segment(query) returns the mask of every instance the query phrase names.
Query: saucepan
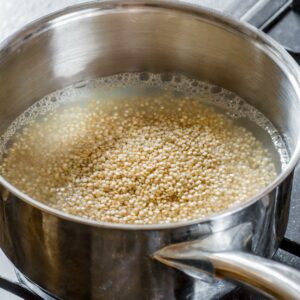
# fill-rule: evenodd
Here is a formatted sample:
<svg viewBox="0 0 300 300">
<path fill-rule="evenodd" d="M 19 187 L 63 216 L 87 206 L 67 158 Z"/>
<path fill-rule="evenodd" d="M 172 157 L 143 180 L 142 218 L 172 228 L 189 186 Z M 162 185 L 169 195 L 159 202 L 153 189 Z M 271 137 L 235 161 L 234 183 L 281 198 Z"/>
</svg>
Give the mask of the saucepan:
<svg viewBox="0 0 300 300">
<path fill-rule="evenodd" d="M 158 225 L 126 225 L 97 222 L 66 214 L 30 198 L 1 177 L 1 203 L 0 208 L 1 248 L 17 268 L 19 276 L 37 293 L 48 292 L 65 299 L 209 299 L 226 293 L 234 287 L 234 281 L 240 281 L 276 298 L 287 299 L 300 299 L 300 276 L 298 271 L 270 260 L 283 237 L 288 219 L 292 174 L 300 155 L 300 74 L 298 66 L 284 49 L 274 41 L 254 28 L 209 10 L 175 1 L 116 1 L 95 2 L 68 8 L 32 23 L 2 43 L 0 51 L 0 134 L 4 132 L 10 123 L 27 108 L 43 96 L 73 83 L 97 77 L 132 71 L 147 71 L 157 73 L 181 73 L 196 79 L 207 81 L 235 92 L 267 116 L 281 133 L 290 155 L 289 163 L 271 184 L 247 202 L 210 217 L 190 221 Z"/>
</svg>

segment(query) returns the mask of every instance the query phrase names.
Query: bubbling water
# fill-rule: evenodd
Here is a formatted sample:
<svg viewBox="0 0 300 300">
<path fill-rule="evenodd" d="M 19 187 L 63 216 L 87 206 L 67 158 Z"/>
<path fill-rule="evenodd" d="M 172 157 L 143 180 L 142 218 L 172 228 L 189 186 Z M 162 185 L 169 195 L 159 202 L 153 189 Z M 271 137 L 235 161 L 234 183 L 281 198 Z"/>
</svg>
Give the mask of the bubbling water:
<svg viewBox="0 0 300 300">
<path fill-rule="evenodd" d="M 3 176 L 30 196 L 65 212 L 100 221 L 142 224 L 165 223 L 189 220 L 205 216 L 223 210 L 246 200 L 268 184 L 288 163 L 289 157 L 286 147 L 278 131 L 264 115 L 235 94 L 217 86 L 176 74 L 125 73 L 81 82 L 46 96 L 22 113 L 9 127 L 0 140 L 0 154 L 3 158 L 1 170 Z M 49 166 L 42 163 L 43 157 L 51 157 Z M 258 162 L 247 156 L 256 155 Z M 239 148 L 247 151 L 239 156 Z M 210 141 L 221 151 L 216 152 Z M 235 172 L 235 162 L 240 170 Z M 237 145 L 221 145 L 227 142 Z M 233 131 L 227 133 L 219 130 Z"/>
</svg>

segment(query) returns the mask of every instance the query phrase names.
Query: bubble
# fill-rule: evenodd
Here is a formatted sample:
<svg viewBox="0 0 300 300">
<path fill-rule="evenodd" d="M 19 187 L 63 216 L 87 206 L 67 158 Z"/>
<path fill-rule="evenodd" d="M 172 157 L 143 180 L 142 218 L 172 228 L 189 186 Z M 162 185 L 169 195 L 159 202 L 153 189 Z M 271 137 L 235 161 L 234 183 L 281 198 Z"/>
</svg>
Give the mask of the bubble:
<svg viewBox="0 0 300 300">
<path fill-rule="evenodd" d="M 76 88 L 81 88 L 86 87 L 87 83 L 86 81 L 81 81 L 74 84 L 75 89 Z"/>
<path fill-rule="evenodd" d="M 191 84 L 193 87 L 197 87 L 199 85 L 198 81 L 195 80 L 191 82 L 193 83 Z"/>
<path fill-rule="evenodd" d="M 226 93 L 222 93 L 222 96 L 225 96 L 223 97 L 229 100 L 233 100 L 236 99 L 234 100 L 239 101 L 239 99 L 237 99 L 235 94 L 229 91 Z"/>
<path fill-rule="evenodd" d="M 164 82 L 172 81 L 173 75 L 169 73 L 165 73 L 167 74 L 161 74 L 161 81 Z"/>
<path fill-rule="evenodd" d="M 179 83 L 181 82 L 181 76 L 179 75 L 175 75 L 174 78 L 174 82 Z"/>
<path fill-rule="evenodd" d="M 141 73 L 139 77 L 140 79 L 144 81 L 148 81 L 150 77 L 149 74 L 150 73 Z"/>
<path fill-rule="evenodd" d="M 221 92 L 222 90 L 220 87 L 216 86 L 212 86 L 210 90 L 213 94 L 216 94 Z"/>
</svg>

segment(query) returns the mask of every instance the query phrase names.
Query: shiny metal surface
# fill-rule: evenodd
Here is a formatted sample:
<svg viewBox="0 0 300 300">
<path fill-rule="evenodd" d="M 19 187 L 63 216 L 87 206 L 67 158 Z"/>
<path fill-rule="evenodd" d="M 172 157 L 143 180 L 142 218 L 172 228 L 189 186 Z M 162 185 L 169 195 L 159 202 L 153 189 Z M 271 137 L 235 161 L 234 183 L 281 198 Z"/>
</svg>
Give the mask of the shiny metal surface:
<svg viewBox="0 0 300 300">
<path fill-rule="evenodd" d="M 212 274 L 217 277 L 233 280 L 252 286 L 275 299 L 299 299 L 300 291 L 300 271 L 279 263 L 251 254 L 245 252 L 252 237 L 252 223 L 243 223 L 225 231 L 215 233 L 201 239 L 195 241 L 180 243 L 165 247 L 154 254 L 154 258 L 168 266 L 175 268 L 194 278 L 203 279 L 203 272 Z"/>
<path fill-rule="evenodd" d="M 210 299 L 228 291 L 233 286 L 222 281 L 207 282 L 187 276 L 181 272 L 167 267 L 151 258 L 154 252 L 170 244 L 193 240 L 218 232 L 224 232 L 237 225 L 250 223 L 252 228 L 248 250 L 256 254 L 269 257 L 274 253 L 285 231 L 290 195 L 292 172 L 299 157 L 300 107 L 300 79 L 298 67 L 281 47 L 254 29 L 206 10 L 169 1 L 110 1 L 84 5 L 66 10 L 32 24 L 2 44 L 0 52 L 0 134 L 22 112 L 34 102 L 49 93 L 80 80 L 129 71 L 178 72 L 217 84 L 237 93 L 265 113 L 281 132 L 291 153 L 291 160 L 288 166 L 268 188 L 245 204 L 213 217 L 190 222 L 167 225 L 138 226 L 97 223 L 70 216 L 51 209 L 24 195 L 13 187 L 1 177 L 1 204 L 0 209 L 1 247 L 20 271 L 42 287 L 64 299 Z"/>
<path fill-rule="evenodd" d="M 0 8 L 1 6 L 0 15 L 0 41 L 12 34 L 30 22 L 55 11 L 65 8 L 69 6 L 87 2 L 86 0 L 45 0 L 41 1 L 37 0 L 13 0 L 15 1 L 0 0 Z M 234 16 L 238 18 L 242 17 L 245 13 L 249 14 L 249 10 L 253 11 L 254 8 L 258 6 L 263 7 L 267 2 L 273 0 L 245 0 L 242 2 L 239 0 L 182 0 L 182 1 L 198 5 L 202 5 Z"/>
</svg>

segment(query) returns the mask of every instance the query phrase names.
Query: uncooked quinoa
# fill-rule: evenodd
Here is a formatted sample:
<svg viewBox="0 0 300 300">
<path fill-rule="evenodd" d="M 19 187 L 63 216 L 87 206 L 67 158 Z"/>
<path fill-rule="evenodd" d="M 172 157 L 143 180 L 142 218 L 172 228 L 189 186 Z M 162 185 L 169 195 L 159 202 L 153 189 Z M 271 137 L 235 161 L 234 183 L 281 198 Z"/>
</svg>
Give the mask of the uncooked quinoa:
<svg viewBox="0 0 300 300">
<path fill-rule="evenodd" d="M 249 130 L 237 125 L 232 119 L 195 99 L 183 98 L 175 98 L 168 94 L 154 98 L 135 98 L 107 101 L 91 101 L 86 105 L 77 105 L 67 106 L 50 113 L 40 121 L 34 122 L 17 134 L 1 166 L 3 176 L 28 195 L 64 212 L 99 221 L 118 223 L 148 224 L 167 223 L 196 219 L 221 211 L 246 200 L 270 183 L 276 174 L 275 167 L 268 152 Z"/>
</svg>

